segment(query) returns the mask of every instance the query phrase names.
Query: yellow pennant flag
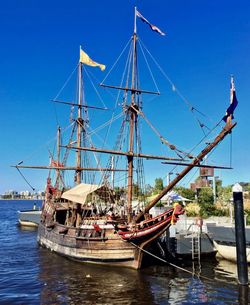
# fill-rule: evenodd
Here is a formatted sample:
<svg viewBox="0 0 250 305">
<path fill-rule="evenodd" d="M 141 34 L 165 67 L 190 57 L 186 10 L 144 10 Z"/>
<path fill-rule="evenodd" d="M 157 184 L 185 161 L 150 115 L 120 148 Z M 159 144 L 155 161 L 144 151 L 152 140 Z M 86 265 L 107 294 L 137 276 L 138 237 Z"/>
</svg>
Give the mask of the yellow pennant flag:
<svg viewBox="0 0 250 305">
<path fill-rule="evenodd" d="M 80 50 L 80 62 L 87 65 L 95 67 L 98 67 L 102 70 L 100 71 L 104 71 L 106 67 L 105 65 L 94 62 L 81 48 Z"/>
</svg>

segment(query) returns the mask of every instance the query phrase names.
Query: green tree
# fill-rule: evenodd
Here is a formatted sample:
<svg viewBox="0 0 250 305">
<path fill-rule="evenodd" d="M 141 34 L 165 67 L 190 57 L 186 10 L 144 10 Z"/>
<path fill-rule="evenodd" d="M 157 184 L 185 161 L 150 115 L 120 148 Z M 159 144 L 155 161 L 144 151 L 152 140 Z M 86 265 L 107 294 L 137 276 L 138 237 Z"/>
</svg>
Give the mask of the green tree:
<svg viewBox="0 0 250 305">
<path fill-rule="evenodd" d="M 224 187 L 221 186 L 217 188 L 217 200 L 221 202 L 222 204 L 226 204 L 227 205 L 230 200 L 232 196 L 232 186 L 228 186 Z"/>
<path fill-rule="evenodd" d="M 213 215 L 216 209 L 214 205 L 214 201 L 212 189 L 207 187 L 205 188 L 206 187 L 202 188 L 201 188 L 198 193 L 198 203 L 200 206 L 200 212 L 201 216 L 206 217 Z"/>
<path fill-rule="evenodd" d="M 163 179 L 161 178 L 157 178 L 156 177 L 155 182 L 154 192 L 157 193 L 162 190 L 163 190 Z"/>
<path fill-rule="evenodd" d="M 185 198 L 189 199 L 190 200 L 195 200 L 195 191 L 192 190 L 188 188 L 183 188 L 185 187 L 177 186 L 179 187 L 175 187 L 174 190 L 179 194 Z"/>
<path fill-rule="evenodd" d="M 243 190 L 243 191 L 248 192 L 250 192 L 250 183 L 248 182 L 240 182 L 239 184 L 242 186 Z"/>
</svg>

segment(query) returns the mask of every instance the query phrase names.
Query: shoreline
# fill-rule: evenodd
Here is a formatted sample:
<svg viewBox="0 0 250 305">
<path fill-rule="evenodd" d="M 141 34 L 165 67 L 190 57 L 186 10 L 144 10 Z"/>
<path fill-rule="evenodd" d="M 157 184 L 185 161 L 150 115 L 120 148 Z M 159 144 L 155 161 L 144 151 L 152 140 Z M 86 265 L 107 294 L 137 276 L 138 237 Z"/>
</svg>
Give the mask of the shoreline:
<svg viewBox="0 0 250 305">
<path fill-rule="evenodd" d="M 24 199 L 20 198 L 12 199 L 4 199 L 0 198 L 0 201 L 42 201 L 45 199 Z"/>
</svg>

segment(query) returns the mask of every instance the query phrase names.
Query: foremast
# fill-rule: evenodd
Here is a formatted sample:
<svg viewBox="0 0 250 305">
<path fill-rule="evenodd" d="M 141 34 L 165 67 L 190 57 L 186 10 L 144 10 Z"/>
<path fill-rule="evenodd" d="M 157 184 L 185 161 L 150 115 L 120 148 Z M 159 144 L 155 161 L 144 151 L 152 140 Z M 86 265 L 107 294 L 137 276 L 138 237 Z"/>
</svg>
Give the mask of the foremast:
<svg viewBox="0 0 250 305">
<path fill-rule="evenodd" d="M 58 126 L 57 135 L 57 160 L 56 164 L 58 167 L 60 166 L 61 152 L 61 130 L 60 126 Z M 59 189 L 59 184 L 61 179 L 61 182 L 63 182 L 61 178 L 61 176 L 60 169 L 58 169 L 60 168 L 56 169 L 56 179 L 55 188 L 58 189 Z"/>
<path fill-rule="evenodd" d="M 85 138 L 83 133 L 85 133 L 85 120 L 86 118 L 83 119 L 82 109 L 83 107 L 83 87 L 82 70 L 82 66 L 83 64 L 79 58 L 78 71 L 78 99 L 77 106 L 78 104 L 77 115 L 77 135 L 76 139 L 77 143 L 77 146 L 80 147 L 83 145 L 83 137 Z M 75 183 L 79 185 L 82 181 L 82 154 L 80 150 L 76 150 L 76 168 L 77 168 L 75 172 Z M 81 46 L 80 48 L 80 53 L 81 51 Z"/>
</svg>

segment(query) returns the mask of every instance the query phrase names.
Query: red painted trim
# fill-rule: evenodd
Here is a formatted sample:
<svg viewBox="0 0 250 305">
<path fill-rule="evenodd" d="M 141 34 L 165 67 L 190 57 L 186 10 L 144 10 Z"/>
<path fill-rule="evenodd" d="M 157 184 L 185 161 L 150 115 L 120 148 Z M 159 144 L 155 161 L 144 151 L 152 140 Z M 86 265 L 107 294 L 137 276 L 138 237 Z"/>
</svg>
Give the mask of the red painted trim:
<svg viewBox="0 0 250 305">
<path fill-rule="evenodd" d="M 125 240 L 135 238 L 140 238 L 148 235 L 151 234 L 160 229 L 165 225 L 167 226 L 170 222 L 172 218 L 172 215 L 171 215 L 166 218 L 148 227 L 145 227 L 140 230 L 130 231 L 121 231 L 117 233 Z M 170 212 L 172 211 L 170 209 L 162 214 L 158 215 L 158 216 L 144 222 L 142 223 L 145 225 L 147 223 L 155 221 L 160 218 L 163 217 Z"/>
</svg>

